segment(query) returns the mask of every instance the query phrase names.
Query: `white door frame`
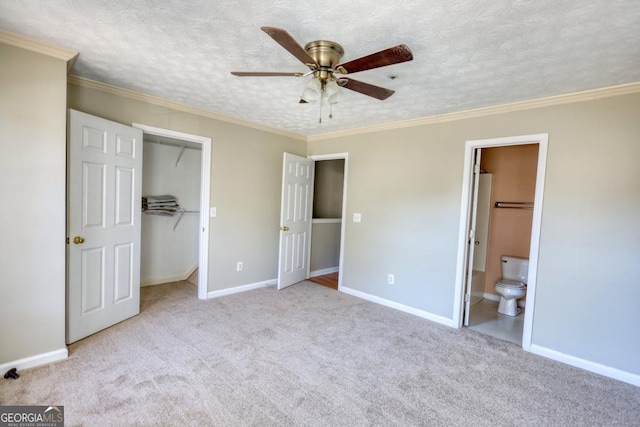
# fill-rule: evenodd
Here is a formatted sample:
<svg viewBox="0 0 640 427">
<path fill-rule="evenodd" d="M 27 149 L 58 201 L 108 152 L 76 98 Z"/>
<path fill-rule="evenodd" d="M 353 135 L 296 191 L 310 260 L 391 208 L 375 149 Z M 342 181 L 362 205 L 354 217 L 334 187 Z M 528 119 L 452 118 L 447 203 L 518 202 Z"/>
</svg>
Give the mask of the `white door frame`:
<svg viewBox="0 0 640 427">
<path fill-rule="evenodd" d="M 171 138 L 200 144 L 202 145 L 201 168 L 200 197 L 200 225 L 201 231 L 199 241 L 198 286 L 198 299 L 207 299 L 208 290 L 209 242 L 209 216 L 210 194 L 211 148 L 212 143 L 211 138 L 149 126 L 143 124 L 133 123 L 132 126 L 142 130 L 145 135 L 150 135 Z"/>
<path fill-rule="evenodd" d="M 473 174 L 473 155 L 474 149 L 529 144 L 538 144 L 538 157 L 531 236 L 529 255 L 529 268 L 527 288 L 527 297 L 523 331 L 522 348 L 529 352 L 531 348 L 532 332 L 535 309 L 535 296 L 537 285 L 537 279 L 540 237 L 542 214 L 544 185 L 549 133 L 536 134 L 508 137 L 466 141 L 465 146 L 461 211 L 459 230 L 459 240 L 453 312 L 453 324 L 460 328 L 463 322 L 463 313 L 466 257 L 466 247 L 468 242 L 470 203 L 472 189 L 471 185 Z"/>
<path fill-rule="evenodd" d="M 316 161 L 344 159 L 344 165 L 343 192 L 341 225 L 339 262 L 338 281 L 338 289 L 340 292 L 343 285 L 343 276 L 342 272 L 344 255 L 345 230 L 347 207 L 347 199 L 348 153 L 333 153 L 335 154 L 313 155 L 306 156 L 307 158 Z M 310 265 L 310 251 L 309 256 L 308 265 Z M 311 238 L 313 238 L 313 234 L 311 234 Z M 314 179 L 315 181 L 315 174 Z"/>
</svg>

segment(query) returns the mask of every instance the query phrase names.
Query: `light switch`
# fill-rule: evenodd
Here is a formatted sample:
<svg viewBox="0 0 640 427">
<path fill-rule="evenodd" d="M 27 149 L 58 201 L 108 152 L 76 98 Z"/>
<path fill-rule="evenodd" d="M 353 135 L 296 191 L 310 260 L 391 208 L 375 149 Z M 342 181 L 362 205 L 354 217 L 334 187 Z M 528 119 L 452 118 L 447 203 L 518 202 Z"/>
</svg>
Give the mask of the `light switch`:
<svg viewBox="0 0 640 427">
<path fill-rule="evenodd" d="M 210 207 L 210 217 L 216 217 L 217 214 L 216 207 Z"/>
<path fill-rule="evenodd" d="M 354 213 L 353 216 L 353 222 L 361 223 L 361 214 L 359 213 Z"/>
</svg>

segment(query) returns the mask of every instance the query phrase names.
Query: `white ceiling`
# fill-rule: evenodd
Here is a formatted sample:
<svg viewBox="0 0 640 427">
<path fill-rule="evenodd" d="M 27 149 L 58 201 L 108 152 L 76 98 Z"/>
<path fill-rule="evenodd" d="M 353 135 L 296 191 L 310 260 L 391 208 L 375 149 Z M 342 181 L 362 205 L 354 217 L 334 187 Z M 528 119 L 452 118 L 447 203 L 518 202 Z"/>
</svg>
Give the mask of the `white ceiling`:
<svg viewBox="0 0 640 427">
<path fill-rule="evenodd" d="M 0 28 L 80 52 L 71 74 L 145 93 L 276 129 L 308 136 L 393 122 L 640 81 L 640 0 L 393 0 L 334 0 L 329 2 L 282 0 L 262 0 L 258 2 L 219 0 L 128 1 L 124 0 L 0 0 Z M 324 108 L 322 123 L 318 123 L 319 105 L 297 103 L 308 78 L 282 77 L 232 77 L 229 71 L 305 71 L 309 70 L 259 28 L 269 26 L 284 28 L 303 46 L 311 40 L 328 39 L 343 45 L 345 62 L 404 42 L 413 50 L 414 61 L 354 74 L 355 79 L 397 91 L 385 102 L 346 90 L 343 100 L 333 108 L 333 119 L 329 119 Z"/>
</svg>

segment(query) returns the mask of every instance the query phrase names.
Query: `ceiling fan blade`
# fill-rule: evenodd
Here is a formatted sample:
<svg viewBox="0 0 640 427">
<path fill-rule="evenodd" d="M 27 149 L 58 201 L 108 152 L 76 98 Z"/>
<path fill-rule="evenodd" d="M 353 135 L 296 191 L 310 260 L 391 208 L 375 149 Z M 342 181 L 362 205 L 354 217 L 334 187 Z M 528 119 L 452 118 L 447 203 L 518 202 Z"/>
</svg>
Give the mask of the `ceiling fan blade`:
<svg viewBox="0 0 640 427">
<path fill-rule="evenodd" d="M 260 76 L 269 77 L 284 76 L 288 76 L 299 77 L 305 74 L 298 72 L 245 72 L 235 71 L 230 73 L 233 75 L 243 77 L 247 77 L 252 76 L 250 77 Z"/>
<path fill-rule="evenodd" d="M 338 65 L 334 68 L 339 72 L 346 73 L 353 73 L 404 62 L 413 60 L 413 56 L 411 51 L 408 46 L 401 44 L 351 61 Z"/>
<path fill-rule="evenodd" d="M 375 98 L 380 100 L 384 100 L 391 96 L 395 91 L 377 86 L 347 78 L 343 78 L 345 79 L 340 79 L 339 84 L 343 87 Z M 341 84 L 343 80 L 347 80 L 345 84 Z"/>
<path fill-rule="evenodd" d="M 297 42 L 286 30 L 274 27 L 269 27 L 265 26 L 260 28 L 265 32 L 300 61 L 305 64 L 310 64 L 318 67 L 317 63 Z"/>
</svg>

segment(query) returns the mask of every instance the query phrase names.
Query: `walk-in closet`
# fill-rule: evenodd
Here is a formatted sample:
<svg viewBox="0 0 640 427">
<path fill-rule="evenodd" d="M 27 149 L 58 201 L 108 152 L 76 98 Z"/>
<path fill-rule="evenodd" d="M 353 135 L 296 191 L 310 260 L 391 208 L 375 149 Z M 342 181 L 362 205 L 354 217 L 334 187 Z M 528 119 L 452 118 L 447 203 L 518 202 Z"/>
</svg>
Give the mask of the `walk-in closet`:
<svg viewBox="0 0 640 427">
<path fill-rule="evenodd" d="M 143 200 L 141 257 L 141 287 L 189 279 L 196 285 L 199 254 L 199 233 L 201 185 L 201 164 L 202 148 L 201 144 L 150 135 L 145 135 L 144 143 L 142 188 Z"/>
</svg>

